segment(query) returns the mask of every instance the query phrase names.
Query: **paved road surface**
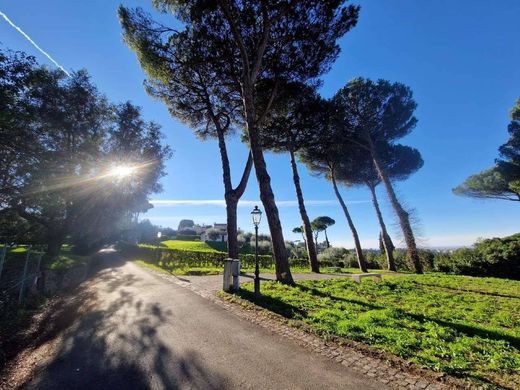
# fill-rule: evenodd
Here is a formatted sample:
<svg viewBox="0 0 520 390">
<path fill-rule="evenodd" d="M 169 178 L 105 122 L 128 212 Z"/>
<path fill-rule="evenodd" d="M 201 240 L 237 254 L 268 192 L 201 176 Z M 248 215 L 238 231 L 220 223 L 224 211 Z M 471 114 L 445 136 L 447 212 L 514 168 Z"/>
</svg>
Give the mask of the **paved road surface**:
<svg viewBox="0 0 520 390">
<path fill-rule="evenodd" d="M 107 251 L 103 255 L 104 269 L 86 283 L 70 308 L 64 307 L 62 317 L 80 315 L 53 343 L 48 361 L 25 387 L 32 389 L 126 389 L 384 389 L 383 385 L 372 381 L 330 360 L 310 352 L 291 341 L 237 317 L 219 306 L 163 278 L 124 260 L 116 253 Z"/>
</svg>

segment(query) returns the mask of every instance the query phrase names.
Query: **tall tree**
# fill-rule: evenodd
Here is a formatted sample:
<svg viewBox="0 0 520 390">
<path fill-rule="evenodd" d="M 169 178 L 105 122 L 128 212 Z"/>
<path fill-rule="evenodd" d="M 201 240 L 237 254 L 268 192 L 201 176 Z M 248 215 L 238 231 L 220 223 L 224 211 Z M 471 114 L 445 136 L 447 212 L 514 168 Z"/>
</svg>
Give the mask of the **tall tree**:
<svg viewBox="0 0 520 390">
<path fill-rule="evenodd" d="M 303 241 L 307 248 L 306 238 L 303 227 L 301 225 L 300 227 L 296 227 L 292 229 L 293 234 L 294 233 L 301 234 L 302 236 Z"/>
<path fill-rule="evenodd" d="M 494 167 L 483 171 L 481 173 L 470 176 L 465 182 L 453 190 L 454 194 L 477 198 L 486 198 L 507 200 L 514 201 L 520 201 L 520 99 L 518 99 L 510 114 L 511 120 L 508 126 L 508 130 L 510 137 L 508 141 L 499 148 L 499 156 Z"/>
<path fill-rule="evenodd" d="M 326 216 L 320 216 L 316 218 L 315 218 L 313 222 L 314 226 L 318 227 L 319 230 L 324 232 L 325 236 L 325 240 L 327 248 L 331 247 L 330 246 L 330 243 L 328 239 L 327 232 L 327 228 L 334 225 L 335 224 L 335 220 L 330 217 Z"/>
<path fill-rule="evenodd" d="M 348 155 L 353 147 L 351 143 L 345 142 L 346 138 L 342 132 L 343 128 L 335 126 L 335 122 L 333 119 L 334 108 L 330 101 L 322 100 L 316 111 L 321 126 L 314 129 L 319 135 L 319 142 L 314 143 L 301 151 L 300 156 L 301 160 L 305 163 L 310 171 L 325 176 L 332 184 L 334 192 L 347 220 L 354 242 L 355 250 L 360 270 L 367 273 L 366 261 L 361 246 L 358 234 L 346 203 L 341 194 L 338 187 L 337 172 L 341 165 L 341 161 Z"/>
<path fill-rule="evenodd" d="M 0 186 L 0 208 L 7 207 L 9 200 L 17 186 L 16 173 L 21 162 L 30 160 L 41 150 L 34 133 L 30 131 L 30 125 L 36 115 L 27 97 L 27 90 L 46 75 L 37 68 L 35 59 L 22 52 L 0 51 Z"/>
<path fill-rule="evenodd" d="M 370 191 L 373 204 L 381 230 L 380 237 L 387 261 L 387 266 L 389 270 L 396 271 L 395 261 L 393 255 L 394 246 L 386 227 L 377 197 L 376 188 L 381 182 L 380 178 L 376 170 L 370 153 L 365 149 L 354 144 L 350 154 L 346 156 L 341 162 L 337 171 L 337 176 L 339 181 L 349 186 L 354 185 L 366 185 Z M 397 144 L 388 144 L 384 149 L 380 150 L 380 163 L 383 167 L 390 180 L 405 180 L 413 173 L 422 167 L 423 161 L 418 150 L 410 147 Z"/>
<path fill-rule="evenodd" d="M 366 149 L 370 154 L 379 177 L 384 185 L 392 206 L 397 216 L 407 247 L 407 254 L 412 267 L 416 273 L 422 273 L 423 269 L 410 220 L 409 213 L 399 202 L 391 181 L 381 161 L 381 152 L 390 144 L 410 133 L 416 125 L 417 121 L 413 114 L 417 105 L 413 98 L 410 88 L 400 83 L 391 83 L 385 80 L 372 81 L 368 79 L 356 78 L 350 82 L 336 93 L 333 99 L 336 110 L 336 116 L 339 127 L 343 124 L 346 133 L 350 133 L 349 139 L 358 146 Z"/>
<path fill-rule="evenodd" d="M 85 172 L 99 156 L 100 134 L 106 131 L 107 119 L 110 115 L 109 107 L 104 99 L 90 82 L 88 75 L 84 72 L 75 73 L 70 79 L 64 79 L 62 72 L 47 72 L 42 79 L 26 92 L 25 99 L 34 101 L 32 109 L 36 114 L 31 126 L 41 149 L 28 161 L 20 161 L 15 174 L 18 180 L 16 191 L 11 198 L 11 204 L 21 216 L 33 222 L 39 223 L 45 227 L 47 232 L 48 254 L 53 257 L 58 254 L 66 235 L 70 232 L 77 220 L 87 187 L 84 183 L 78 182 L 78 176 Z"/>
<path fill-rule="evenodd" d="M 212 75 L 221 88 L 241 101 L 243 118 L 260 190 L 260 197 L 264 207 L 272 238 L 277 280 L 286 283 L 293 283 L 287 256 L 280 219 L 264 157 L 259 126 L 268 114 L 280 88 L 280 81 L 288 82 L 295 81 L 307 82 L 315 79 L 329 69 L 339 52 L 337 40 L 356 24 L 359 8 L 352 6 L 343 7 L 343 0 L 326 1 L 328 2 L 287 0 L 275 3 L 262 0 L 249 1 L 233 0 L 219 0 L 215 2 L 188 0 L 179 1 L 165 0 L 155 0 L 154 4 L 164 11 L 172 11 L 198 47 L 204 47 L 205 62 L 211 65 Z M 170 48 L 172 53 L 183 55 L 174 41 Z"/>
<path fill-rule="evenodd" d="M 101 164 L 108 173 L 107 180 L 101 180 L 103 192 L 96 191 L 85 196 L 83 211 L 79 217 L 81 221 L 79 228 L 74 228 L 71 233 L 77 251 L 89 252 L 102 244 L 108 239 L 117 237 L 123 224 L 137 219 L 137 214 L 146 211 L 152 207 L 148 200 L 150 194 L 162 191 L 162 187 L 159 181 L 165 174 L 165 162 L 171 155 L 170 147 L 162 145 L 162 136 L 159 125 L 153 122 L 146 122 L 142 117 L 140 108 L 128 102 L 126 102 L 112 107 L 114 114 L 101 144 L 102 152 L 97 164 Z M 117 170 L 123 167 L 122 174 Z"/>
<path fill-rule="evenodd" d="M 221 161 L 227 217 L 228 253 L 229 258 L 238 258 L 237 223 L 237 205 L 246 188 L 252 166 L 252 157 L 249 153 L 239 184 L 234 188 L 232 182 L 230 165 L 226 143 L 226 137 L 238 127 L 244 127 L 239 115 L 240 101 L 228 91 L 221 87 L 222 80 L 216 78 L 212 68 L 213 64 L 206 61 L 208 54 L 204 45 L 200 45 L 188 31 L 179 32 L 155 22 L 140 9 L 130 10 L 120 7 L 119 14 L 124 31 L 125 42 L 137 53 L 140 64 L 147 74 L 146 89 L 150 95 L 163 101 L 172 115 L 186 123 L 195 130 L 195 134 L 201 139 L 217 138 Z"/>
<path fill-rule="evenodd" d="M 70 235 L 73 239 L 92 231 L 98 233 L 129 213 L 150 207 L 145 195 L 160 189 L 156 181 L 163 175 L 163 160 L 169 156 L 169 149 L 161 146 L 159 127 L 155 124 L 146 124 L 140 120 L 136 121 L 140 128 L 140 136 L 127 142 L 124 138 L 131 134 L 131 130 L 122 119 L 124 110 L 114 108 L 91 82 L 86 71 L 75 72 L 70 78 L 65 78 L 63 73 L 50 71 L 30 61 L 29 66 L 35 77 L 23 82 L 23 88 L 7 93 L 10 100 L 23 109 L 25 125 L 23 130 L 34 143 L 28 146 L 30 153 L 18 151 L 26 147 L 23 143 L 11 143 L 9 191 L 2 190 L 2 208 L 10 208 L 32 223 L 37 223 L 45 228 L 48 255 L 53 256 L 58 254 L 66 236 Z M 14 136 L 22 134 L 19 122 L 8 121 L 2 130 Z M 125 170 L 135 170 L 135 175 L 122 175 L 112 169 L 122 162 L 133 167 Z M 12 72 L 0 73 L 0 85 L 13 85 Z M 12 113 L 10 104 L 0 106 L 0 118 L 8 118 Z M 142 160 L 135 160 L 137 155 L 141 156 Z"/>
<path fill-rule="evenodd" d="M 302 221 L 302 228 L 311 270 L 319 273 L 319 267 L 315 242 L 312 238 L 313 230 L 306 210 L 296 158 L 296 154 L 302 149 L 317 142 L 315 129 L 320 124 L 315 122 L 318 117 L 314 111 L 319 99 L 314 89 L 301 83 L 294 83 L 285 87 L 273 107 L 272 113 L 261 127 L 262 141 L 264 148 L 279 152 L 288 152 L 293 176 L 293 181 L 297 198 L 299 210 Z"/>
</svg>

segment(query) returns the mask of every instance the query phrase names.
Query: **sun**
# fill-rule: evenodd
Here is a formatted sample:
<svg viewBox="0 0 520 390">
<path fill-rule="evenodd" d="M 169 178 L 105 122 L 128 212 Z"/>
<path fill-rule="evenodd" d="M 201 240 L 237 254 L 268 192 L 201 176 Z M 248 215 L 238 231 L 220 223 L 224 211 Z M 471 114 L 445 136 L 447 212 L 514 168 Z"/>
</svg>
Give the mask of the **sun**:
<svg viewBox="0 0 520 390">
<path fill-rule="evenodd" d="M 131 175 L 135 172 L 136 168 L 131 166 L 125 165 L 116 165 L 109 171 L 109 175 L 112 176 L 119 178 L 125 178 Z"/>
</svg>

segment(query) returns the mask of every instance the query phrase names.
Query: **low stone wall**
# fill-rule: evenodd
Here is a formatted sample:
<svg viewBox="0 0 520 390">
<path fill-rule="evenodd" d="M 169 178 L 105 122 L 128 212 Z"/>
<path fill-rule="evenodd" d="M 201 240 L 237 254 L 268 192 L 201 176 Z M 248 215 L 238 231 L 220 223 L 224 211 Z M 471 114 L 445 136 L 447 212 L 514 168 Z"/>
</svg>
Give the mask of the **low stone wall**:
<svg viewBox="0 0 520 390">
<path fill-rule="evenodd" d="M 52 295 L 59 291 L 74 288 L 86 279 L 88 274 L 88 266 L 85 264 L 78 264 L 68 269 L 58 270 L 46 269 L 44 272 L 44 276 L 43 291 L 45 295 Z"/>
</svg>

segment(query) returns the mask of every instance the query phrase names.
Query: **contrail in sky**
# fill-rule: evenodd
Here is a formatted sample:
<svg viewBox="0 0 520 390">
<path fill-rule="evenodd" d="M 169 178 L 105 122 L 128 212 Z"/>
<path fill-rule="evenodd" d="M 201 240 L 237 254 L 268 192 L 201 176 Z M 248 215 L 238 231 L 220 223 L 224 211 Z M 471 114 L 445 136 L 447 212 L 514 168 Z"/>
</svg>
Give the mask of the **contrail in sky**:
<svg viewBox="0 0 520 390">
<path fill-rule="evenodd" d="M 16 25 L 10 20 L 6 14 L 1 11 L 0 12 L 0 16 L 2 16 L 8 24 L 12 26 L 15 29 L 25 38 L 39 51 L 44 55 L 55 65 L 61 70 L 69 77 L 71 76 L 69 72 L 67 72 L 63 66 L 62 66 L 55 60 L 44 50 L 25 33 L 21 28 Z"/>
</svg>

